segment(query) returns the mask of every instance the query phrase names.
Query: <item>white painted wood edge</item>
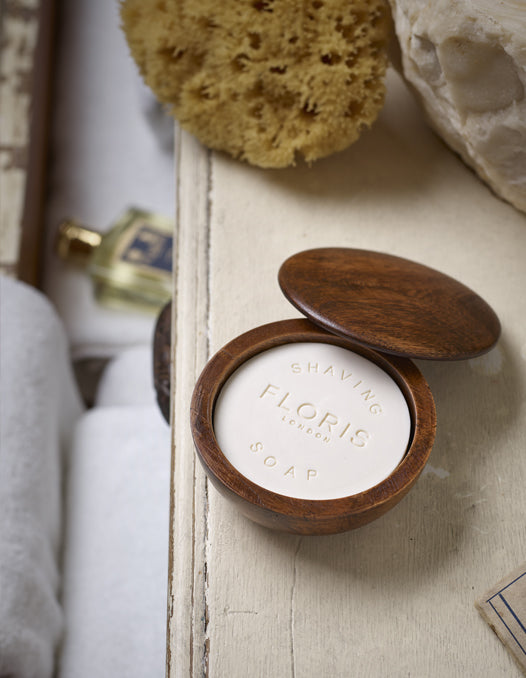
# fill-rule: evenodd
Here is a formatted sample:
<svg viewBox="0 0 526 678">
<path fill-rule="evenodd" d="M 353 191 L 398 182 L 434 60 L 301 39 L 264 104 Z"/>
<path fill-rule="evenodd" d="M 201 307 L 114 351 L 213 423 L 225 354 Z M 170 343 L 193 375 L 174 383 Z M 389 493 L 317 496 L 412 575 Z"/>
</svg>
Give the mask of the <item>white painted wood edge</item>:
<svg viewBox="0 0 526 678">
<path fill-rule="evenodd" d="M 209 176 L 209 152 L 187 133 L 182 132 L 177 143 L 176 154 L 179 169 L 177 189 L 177 208 L 174 261 L 175 282 L 172 318 L 172 391 L 171 397 L 172 446 L 167 649 L 167 675 L 171 678 L 199 674 L 198 665 L 206 662 L 206 605 L 205 596 L 206 574 L 205 559 L 207 492 L 205 476 L 196 461 L 189 423 L 189 405 L 196 378 L 208 356 L 208 248 L 209 215 L 208 210 Z"/>
</svg>

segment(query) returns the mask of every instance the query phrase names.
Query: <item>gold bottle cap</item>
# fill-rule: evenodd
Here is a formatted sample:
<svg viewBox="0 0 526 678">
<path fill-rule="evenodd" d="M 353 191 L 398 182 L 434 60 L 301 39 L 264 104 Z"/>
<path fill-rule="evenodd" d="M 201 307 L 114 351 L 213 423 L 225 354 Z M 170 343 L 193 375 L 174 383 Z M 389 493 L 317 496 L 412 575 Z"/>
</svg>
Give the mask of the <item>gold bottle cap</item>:
<svg viewBox="0 0 526 678">
<path fill-rule="evenodd" d="M 89 229 L 72 219 L 66 219 L 59 226 L 55 245 L 55 249 L 59 257 L 66 261 L 81 265 L 86 265 L 93 252 L 100 244 L 102 239 L 102 235 L 96 231 Z"/>
</svg>

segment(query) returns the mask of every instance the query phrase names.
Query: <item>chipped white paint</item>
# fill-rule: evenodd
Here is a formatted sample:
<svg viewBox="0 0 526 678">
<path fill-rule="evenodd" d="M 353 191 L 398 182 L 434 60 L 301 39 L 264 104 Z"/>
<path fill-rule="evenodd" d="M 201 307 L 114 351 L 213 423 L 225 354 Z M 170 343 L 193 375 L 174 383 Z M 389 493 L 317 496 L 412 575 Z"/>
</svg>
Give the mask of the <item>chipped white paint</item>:
<svg viewBox="0 0 526 678">
<path fill-rule="evenodd" d="M 447 478 L 450 474 L 447 470 L 440 468 L 434 467 L 428 463 L 424 469 L 422 475 L 433 475 L 439 478 L 439 479 L 443 479 Z"/>
<path fill-rule="evenodd" d="M 482 375 L 489 376 L 496 376 L 501 372 L 503 365 L 503 356 L 500 347 L 498 345 L 488 353 L 482 356 L 469 360 L 469 364 L 474 371 Z"/>
<path fill-rule="evenodd" d="M 30 130 L 31 78 L 34 65 L 34 54 L 38 33 L 38 11 L 39 0 L 19 0 L 2 6 L 2 18 L 0 28 L 1 45 L 0 72 L 0 98 L 1 104 L 0 127 L 0 272 L 12 275 L 16 273 L 22 229 L 22 218 L 27 176 L 27 162 Z"/>
<path fill-rule="evenodd" d="M 518 355 L 526 333 L 526 311 L 520 290 L 526 289 L 526 218 L 496 198 L 429 132 L 412 100 L 397 78 L 389 80 L 387 106 L 377 126 L 353 148 L 313 166 L 273 172 L 254 169 L 203 149 L 187 135 L 182 135 L 179 198 L 175 342 L 173 486 L 169 634 L 169 678 L 276 676 L 280 678 L 422 676 L 429 678 L 509 678 L 517 669 L 473 608 L 474 597 L 523 559 L 526 471 L 526 419 L 520 409 L 520 395 L 526 388 L 526 364 Z M 305 538 L 268 531 L 246 520 L 206 482 L 195 456 L 187 418 L 192 387 L 208 356 L 233 337 L 259 324 L 298 315 L 280 292 L 276 278 L 281 261 L 298 250 L 320 246 L 348 246 L 387 251 L 421 261 L 458 278 L 485 297 L 503 319 L 502 371 L 490 379 L 465 363 L 419 362 L 437 402 L 438 433 L 427 473 L 396 508 L 376 522 L 352 533 L 322 538 Z"/>
</svg>

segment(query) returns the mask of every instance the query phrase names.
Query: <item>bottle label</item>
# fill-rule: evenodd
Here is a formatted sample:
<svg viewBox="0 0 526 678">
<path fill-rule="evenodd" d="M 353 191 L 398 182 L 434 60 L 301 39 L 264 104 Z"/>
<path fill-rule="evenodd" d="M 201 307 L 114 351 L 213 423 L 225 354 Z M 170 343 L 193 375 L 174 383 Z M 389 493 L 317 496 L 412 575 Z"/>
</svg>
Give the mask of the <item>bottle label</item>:
<svg viewBox="0 0 526 678">
<path fill-rule="evenodd" d="M 139 266 L 144 266 L 155 269 L 170 274 L 172 270 L 172 261 L 173 237 L 160 232 L 160 231 L 146 223 L 142 223 L 134 232 L 133 236 L 123 249 L 120 255 L 120 259 L 125 262 Z"/>
</svg>

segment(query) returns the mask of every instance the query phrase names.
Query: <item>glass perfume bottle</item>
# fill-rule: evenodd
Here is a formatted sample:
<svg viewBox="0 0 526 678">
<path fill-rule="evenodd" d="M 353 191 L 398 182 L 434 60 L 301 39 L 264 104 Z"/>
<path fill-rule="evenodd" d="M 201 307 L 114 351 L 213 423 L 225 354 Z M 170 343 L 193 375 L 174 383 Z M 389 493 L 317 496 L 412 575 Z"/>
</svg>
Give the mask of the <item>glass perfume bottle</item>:
<svg viewBox="0 0 526 678">
<path fill-rule="evenodd" d="M 64 260 L 84 266 L 93 280 L 95 296 L 99 302 L 113 307 L 156 312 L 172 297 L 172 256 L 174 223 L 166 217 L 130 207 L 105 234 L 88 228 L 72 219 L 60 223 L 56 245 L 57 254 Z"/>
</svg>

